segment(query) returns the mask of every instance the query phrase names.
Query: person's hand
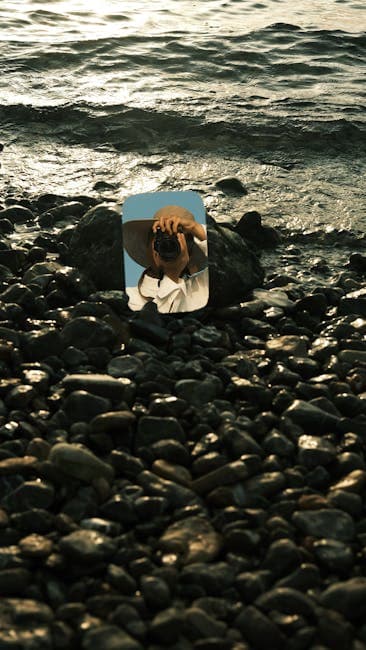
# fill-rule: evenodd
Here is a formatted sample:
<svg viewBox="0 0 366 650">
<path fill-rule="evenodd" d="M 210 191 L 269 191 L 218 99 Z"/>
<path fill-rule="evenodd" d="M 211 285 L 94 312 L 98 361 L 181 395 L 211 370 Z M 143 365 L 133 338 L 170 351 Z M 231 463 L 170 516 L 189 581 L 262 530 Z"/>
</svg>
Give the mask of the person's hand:
<svg viewBox="0 0 366 650">
<path fill-rule="evenodd" d="M 189 254 L 186 239 L 184 233 L 177 232 L 177 238 L 180 245 L 180 253 L 175 260 L 167 261 L 163 260 L 154 248 L 153 251 L 153 258 L 156 265 L 161 270 L 171 279 L 175 282 L 178 283 L 181 273 L 185 269 L 189 262 Z"/>
<path fill-rule="evenodd" d="M 181 228 L 184 234 L 191 234 L 202 241 L 207 237 L 204 229 L 201 224 L 199 224 L 195 221 L 185 217 L 176 216 L 173 212 L 171 215 L 165 215 L 154 221 L 152 229 L 155 234 L 158 228 L 170 235 L 175 234 L 179 234 L 179 228 Z"/>
</svg>

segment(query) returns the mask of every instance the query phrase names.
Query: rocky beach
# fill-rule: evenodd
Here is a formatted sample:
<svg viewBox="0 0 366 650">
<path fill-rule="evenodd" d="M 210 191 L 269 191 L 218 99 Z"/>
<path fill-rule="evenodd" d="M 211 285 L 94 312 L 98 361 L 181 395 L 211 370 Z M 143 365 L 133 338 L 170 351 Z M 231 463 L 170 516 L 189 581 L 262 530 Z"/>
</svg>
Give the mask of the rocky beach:
<svg viewBox="0 0 366 650">
<path fill-rule="evenodd" d="M 363 650 L 366 646 L 366 439 L 366 239 L 345 231 L 301 235 L 272 229 L 255 213 L 247 213 L 237 225 L 209 222 L 210 277 L 216 285 L 207 308 L 193 314 L 164 317 L 151 309 L 131 314 L 121 285 L 119 214 L 112 205 L 94 197 L 45 194 L 32 198 L 6 196 L 0 211 L 0 648 L 12 650 L 94 649 L 115 650 L 327 650 Z M 218 264 L 221 238 L 225 238 L 230 268 Z M 240 260 L 239 239 L 246 253 Z M 228 253 L 235 244 L 236 258 Z"/>
</svg>

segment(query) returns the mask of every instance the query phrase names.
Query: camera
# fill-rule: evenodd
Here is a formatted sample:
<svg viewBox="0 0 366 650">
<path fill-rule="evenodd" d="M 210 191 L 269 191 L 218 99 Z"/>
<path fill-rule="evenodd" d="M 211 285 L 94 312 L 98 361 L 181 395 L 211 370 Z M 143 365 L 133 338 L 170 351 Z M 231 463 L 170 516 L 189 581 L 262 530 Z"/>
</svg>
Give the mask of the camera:
<svg viewBox="0 0 366 650">
<path fill-rule="evenodd" d="M 154 249 L 164 261 L 172 261 L 176 260 L 179 255 L 181 251 L 181 247 L 176 234 L 169 235 L 168 233 L 162 231 L 161 228 L 157 228 L 154 243 Z"/>
</svg>

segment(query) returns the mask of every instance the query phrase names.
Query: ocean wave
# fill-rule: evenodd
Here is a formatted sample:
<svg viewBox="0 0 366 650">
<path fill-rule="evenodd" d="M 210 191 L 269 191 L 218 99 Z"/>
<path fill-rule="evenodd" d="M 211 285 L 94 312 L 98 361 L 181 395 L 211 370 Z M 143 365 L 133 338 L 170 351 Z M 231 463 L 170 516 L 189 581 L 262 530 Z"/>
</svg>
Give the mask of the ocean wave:
<svg viewBox="0 0 366 650">
<path fill-rule="evenodd" d="M 82 102 L 78 104 L 67 104 L 55 106 L 7 105 L 0 105 L 0 119 L 8 131 L 19 133 L 31 133 L 48 137 L 66 139 L 71 143 L 108 143 L 120 149 L 128 149 L 154 143 L 163 143 L 171 150 L 184 144 L 189 148 L 190 144 L 196 147 L 209 142 L 230 144 L 248 147 L 301 147 L 321 152 L 324 147 L 333 147 L 345 149 L 349 147 L 366 147 L 366 125 L 364 121 L 344 118 L 331 120 L 323 118 L 313 119 L 261 116 L 255 111 L 244 111 L 242 118 L 216 120 L 172 111 L 161 111 L 128 106 L 123 104 L 115 105 L 98 105 Z"/>
</svg>

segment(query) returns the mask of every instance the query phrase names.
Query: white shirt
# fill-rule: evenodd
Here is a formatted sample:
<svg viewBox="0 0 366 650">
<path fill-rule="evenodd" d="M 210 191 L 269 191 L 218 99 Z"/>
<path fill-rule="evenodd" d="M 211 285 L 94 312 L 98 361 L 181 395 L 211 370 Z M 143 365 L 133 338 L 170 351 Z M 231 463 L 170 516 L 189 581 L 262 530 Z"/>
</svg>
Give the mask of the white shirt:
<svg viewBox="0 0 366 650">
<path fill-rule="evenodd" d="M 160 283 L 158 279 L 145 274 L 139 291 L 138 287 L 131 287 L 125 289 L 129 297 L 129 306 L 132 311 L 140 310 L 147 302 L 152 300 L 157 306 L 159 313 L 172 313 L 190 311 L 202 308 L 207 304 L 209 293 L 208 267 L 185 278 L 180 278 L 176 283 L 165 274 Z M 207 256 L 207 239 L 203 241 L 194 238 L 195 242 Z"/>
</svg>

